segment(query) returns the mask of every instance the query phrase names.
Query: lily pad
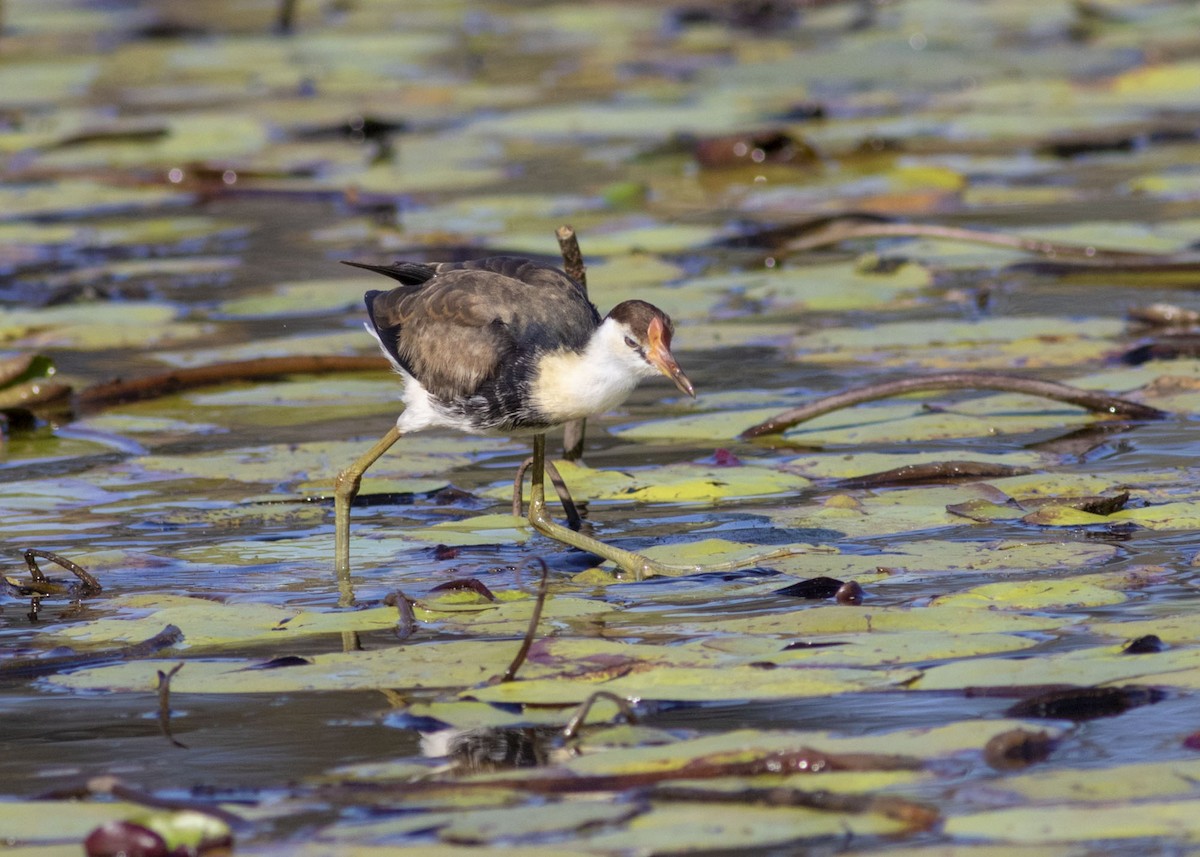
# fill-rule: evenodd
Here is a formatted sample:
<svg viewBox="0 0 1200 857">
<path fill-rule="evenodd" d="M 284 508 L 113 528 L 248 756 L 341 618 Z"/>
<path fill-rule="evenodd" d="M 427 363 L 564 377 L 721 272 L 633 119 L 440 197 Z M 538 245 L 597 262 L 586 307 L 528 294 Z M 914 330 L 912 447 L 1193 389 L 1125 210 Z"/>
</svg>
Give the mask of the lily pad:
<svg viewBox="0 0 1200 857">
<path fill-rule="evenodd" d="M 710 465 L 684 463 L 657 467 L 648 472 L 627 472 L 596 470 L 574 462 L 560 462 L 556 465 L 572 495 L 592 501 L 607 500 L 641 503 L 709 503 L 728 499 L 785 494 L 798 491 L 810 484 L 804 477 L 760 466 L 714 467 Z M 504 498 L 511 495 L 510 488 L 498 488 L 488 492 L 489 496 Z"/>
<path fill-rule="evenodd" d="M 315 315 L 360 306 L 364 289 L 379 285 L 377 280 L 369 281 L 364 278 L 343 278 L 315 280 L 280 284 L 273 287 L 268 294 L 239 298 L 223 302 L 219 307 L 220 312 L 231 317 L 258 317 Z"/>
</svg>

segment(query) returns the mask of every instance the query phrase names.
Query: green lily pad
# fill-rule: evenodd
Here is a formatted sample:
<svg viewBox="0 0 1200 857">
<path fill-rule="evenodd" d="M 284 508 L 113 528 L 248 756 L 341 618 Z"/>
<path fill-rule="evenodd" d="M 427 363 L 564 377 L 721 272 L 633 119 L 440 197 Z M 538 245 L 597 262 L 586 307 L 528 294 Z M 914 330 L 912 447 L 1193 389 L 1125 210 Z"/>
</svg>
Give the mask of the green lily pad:
<svg viewBox="0 0 1200 857">
<path fill-rule="evenodd" d="M 198 454 L 143 456 L 133 460 L 127 467 L 133 472 L 158 478 L 183 477 L 271 484 L 320 481 L 332 486 L 336 474 L 369 448 L 369 442 L 332 441 L 239 448 Z M 436 448 L 429 452 L 421 452 L 421 440 L 408 444 L 406 438 L 400 442 L 408 446 L 403 456 L 385 456 L 370 472 L 373 477 L 419 476 L 444 472 L 471 462 L 472 457 L 460 444 L 456 449 Z M 366 478 L 363 491 L 369 491 L 370 476 Z"/>
<path fill-rule="evenodd" d="M 953 817 L 946 820 L 944 829 L 951 836 L 1019 843 L 1040 843 L 1044 846 L 1056 843 L 1073 843 L 1081 841 L 1124 840 L 1160 837 L 1183 842 L 1200 840 L 1194 824 L 1195 814 L 1200 811 L 1200 800 L 1152 801 L 1124 805 L 1107 802 L 1091 804 L 1052 806 L 1025 806 L 987 811 Z"/>
<path fill-rule="evenodd" d="M 951 689 L 979 686 L 1042 685 L 1064 684 L 1086 686 L 1138 680 L 1153 675 L 1155 680 L 1146 679 L 1147 684 L 1168 684 L 1177 673 L 1187 684 L 1200 667 L 1200 652 L 1188 650 L 1173 650 L 1156 654 L 1153 659 L 1141 659 L 1123 655 L 1119 650 L 1105 647 L 1084 649 L 1026 660 L 991 658 L 956 662 L 933 667 L 914 683 L 913 687 L 924 690 Z"/>
<path fill-rule="evenodd" d="M 939 596 L 933 603 L 942 604 L 1030 610 L 1070 607 L 1092 607 L 1122 603 L 1126 599 L 1122 593 L 1086 582 L 1067 579 L 1000 582 L 987 584 L 947 595 Z"/>
<path fill-rule="evenodd" d="M 685 463 L 661 466 L 645 472 L 635 471 L 626 472 L 593 469 L 579 463 L 563 461 L 556 465 L 573 496 L 590 500 L 616 500 L 639 503 L 707 503 L 728 499 L 791 493 L 801 490 L 810 483 L 801 476 L 764 467 L 749 465 L 729 467 Z M 501 499 L 511 496 L 511 488 L 501 487 L 489 491 L 488 495 Z"/>
<path fill-rule="evenodd" d="M 218 308 L 221 313 L 234 317 L 265 317 L 285 315 L 290 316 L 318 314 L 350 309 L 361 305 L 363 290 L 380 284 L 377 279 L 355 278 L 324 279 L 274 285 L 268 294 L 243 297 L 223 302 Z"/>
<path fill-rule="evenodd" d="M 182 206 L 191 200 L 191 194 L 169 188 L 130 188 L 85 181 L 68 181 L 47 184 L 29 185 L 10 185 L 0 189 L 0 221 L 51 215 L 86 215 L 102 213 L 123 213 L 134 211 L 154 210 L 170 206 Z"/>
<path fill-rule="evenodd" d="M 164 346 L 195 340 L 211 332 L 211 326 L 197 323 L 176 321 L 176 310 L 168 306 L 145 302 L 129 302 L 118 305 L 72 305 L 33 310 L 0 310 L 0 337 L 15 341 L 23 348 L 42 349 L 47 347 L 92 350 L 137 347 Z"/>
<path fill-rule="evenodd" d="M 516 653 L 517 643 L 506 645 L 473 640 L 397 647 L 375 651 L 312 655 L 308 663 L 272 670 L 248 669 L 256 663 L 242 660 L 189 660 L 171 682 L 172 693 L 292 693 L 315 691 L 397 688 L 462 688 L 501 676 Z M 157 670 L 170 668 L 179 661 L 152 660 L 81 670 L 51 678 L 52 683 L 68 688 L 150 691 L 157 685 Z"/>
<path fill-rule="evenodd" d="M 566 676 L 501 684 L 469 691 L 471 698 L 490 702 L 546 705 L 579 704 L 598 689 L 633 698 L 682 701 L 764 699 L 811 697 L 868 690 L 879 690 L 904 684 L 919 675 L 918 671 L 905 669 L 861 670 L 846 668 L 781 668 L 773 670 L 763 670 L 753 666 L 727 665 L 718 670 L 701 667 L 653 667 L 615 678 L 605 675 L 602 682 L 596 677 L 573 678 Z"/>
<path fill-rule="evenodd" d="M 108 601 L 107 606 L 121 611 L 142 614 L 137 618 L 103 618 L 62 628 L 60 636 L 77 644 L 91 644 L 117 642 L 132 643 L 153 637 L 167 625 L 174 625 L 183 631 L 185 646 L 200 648 L 315 634 L 331 634 L 394 627 L 399 619 L 395 608 L 383 607 L 362 611 L 345 611 L 334 613 L 303 613 L 265 604 L 243 603 L 224 604 L 194 597 L 161 595 L 119 597 Z"/>
</svg>

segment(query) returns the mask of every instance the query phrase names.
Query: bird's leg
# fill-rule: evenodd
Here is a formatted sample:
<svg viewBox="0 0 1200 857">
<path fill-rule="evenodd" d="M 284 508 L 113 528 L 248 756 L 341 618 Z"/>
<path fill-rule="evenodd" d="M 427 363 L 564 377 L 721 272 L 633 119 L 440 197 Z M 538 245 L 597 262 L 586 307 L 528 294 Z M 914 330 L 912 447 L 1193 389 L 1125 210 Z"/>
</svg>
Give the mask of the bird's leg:
<svg viewBox="0 0 1200 857">
<path fill-rule="evenodd" d="M 544 463 L 564 510 L 568 525 L 572 530 L 579 531 L 582 527 L 582 519 L 565 482 L 553 462 L 547 459 Z M 522 517 L 523 476 L 533 462 L 532 456 L 525 459 L 519 467 L 514 478 L 512 508 L 513 517 Z"/>
<path fill-rule="evenodd" d="M 545 455 L 545 434 L 535 434 L 531 470 L 531 491 L 528 520 L 536 530 L 556 540 L 613 562 L 640 581 L 647 572 L 659 571 L 664 567 L 641 555 L 605 544 L 596 539 L 573 531 L 553 521 L 546 510 L 544 493 Z"/>
<path fill-rule="evenodd" d="M 364 472 L 402 436 L 400 431 L 394 424 L 386 434 L 363 455 L 339 473 L 334 484 L 335 504 L 335 570 L 341 592 L 339 605 L 345 607 L 351 606 L 353 598 L 350 582 L 349 536 L 351 503 L 358 493 Z"/>
<path fill-rule="evenodd" d="M 546 511 L 544 494 L 545 450 L 545 434 L 536 434 L 534 440 L 531 473 L 531 490 L 528 520 L 533 527 L 544 535 L 614 563 L 639 581 L 650 575 L 672 575 L 729 570 L 752 565 L 764 561 L 791 555 L 798 552 L 791 548 L 782 548 L 734 561 L 709 565 L 677 565 L 658 562 L 640 554 L 609 545 L 589 536 L 573 531 L 554 522 Z"/>
<path fill-rule="evenodd" d="M 568 527 L 572 530 L 577 531 L 581 530 L 583 525 L 582 518 L 574 502 L 569 489 L 554 463 L 549 458 L 544 461 L 546 471 L 551 479 L 564 510 Z"/>
</svg>

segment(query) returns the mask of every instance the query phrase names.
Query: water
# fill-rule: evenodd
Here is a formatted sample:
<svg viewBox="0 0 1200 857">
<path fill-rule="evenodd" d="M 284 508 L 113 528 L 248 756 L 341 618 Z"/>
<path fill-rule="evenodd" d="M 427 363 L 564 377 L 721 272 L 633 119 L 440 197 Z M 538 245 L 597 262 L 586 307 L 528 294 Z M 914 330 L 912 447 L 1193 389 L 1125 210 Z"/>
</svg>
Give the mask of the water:
<svg viewBox="0 0 1200 857">
<path fill-rule="evenodd" d="M 364 613 L 395 591 L 432 602 L 437 583 L 475 577 L 500 594 L 529 586 L 531 557 L 547 559 L 556 595 L 611 607 L 601 620 L 548 619 L 549 641 L 648 641 L 667 653 L 701 642 L 730 647 L 866 636 L 806 631 L 806 618 L 829 606 L 774 595 L 794 579 L 828 573 L 863 580 L 866 612 L 914 606 L 1000 581 L 1055 582 L 1095 573 L 1124 600 L 1026 606 L 1001 602 L 988 612 L 1046 620 L 1015 632 L 1030 648 L 899 661 L 915 672 L 977 658 L 979 683 L 1014 658 L 1043 659 L 1120 645 L 1092 627 L 1110 621 L 1159 621 L 1171 658 L 1191 652 L 1197 581 L 1194 514 L 1181 505 L 1178 524 L 1150 530 L 1114 520 L 1044 528 L 1014 516 L 981 523 L 942 514 L 977 487 L 840 491 L 832 482 L 874 454 L 889 467 L 918 451 L 949 459 L 1008 455 L 1039 473 L 1021 490 L 1066 498 L 1130 488 L 1132 509 L 1194 500 L 1193 360 L 1123 370 L 1116 355 L 1148 334 L 1121 326 L 1127 308 L 1163 301 L 1200 309 L 1187 277 L 1033 271 L 1022 254 L 927 240 L 861 239 L 806 253 L 716 245 L 750 218 L 771 225 L 840 211 L 877 210 L 907 221 L 1018 231 L 1061 241 L 1148 250 L 1187 249 L 1200 205 L 1189 184 L 1195 135 L 1162 136 L 1171 109 L 1188 119 L 1195 105 L 1171 103 L 1160 114 L 1118 101 L 1105 77 L 1141 63 L 1110 30 L 1082 42 L 1047 11 L 958 10 L 981 18 L 947 35 L 934 3 L 882 7 L 868 27 L 850 28 L 834 7 L 765 33 L 741 22 L 666 26 L 662 8 L 597 5 L 525 12 L 469 3 L 315 11 L 292 43 L 264 35 L 269 9 L 163 4 L 158 22 L 187 26 L 200 9 L 207 39 L 141 33 L 123 3 L 94 6 L 112 40 L 6 3 L 14 51 L 0 75 L 50 48 L 100 68 L 99 83 L 0 96 L 4 164 L 14 183 L 55 193 L 67 181 L 101 181 L 99 202 L 80 187 L 42 211 L 10 197 L 0 227 L 4 335 L 14 351 L 45 353 L 73 386 L 267 354 L 370 354 L 359 295 L 377 282 L 337 265 L 338 259 L 467 258 L 503 249 L 554 258 L 554 226 L 577 225 L 599 307 L 639 294 L 664 305 L 678 318 L 677 355 L 701 396 L 692 405 L 665 384 L 644 384 L 619 413 L 590 420 L 587 464 L 652 481 L 670 465 L 715 462 L 726 448 L 744 463 L 775 468 L 814 458 L 813 484 L 785 493 L 689 504 L 580 496 L 597 536 L 634 551 L 716 537 L 762 545 L 819 544 L 828 552 L 763 562 L 764 570 L 598 586 L 585 556 L 497 524 L 475 543 L 440 551 L 428 528 L 506 509 L 505 484 L 528 453 L 528 442 L 436 436 L 404 439 L 375 471 L 387 476 L 353 512 L 354 594 Z M 105 592 L 80 604 L 47 598 L 34 622 L 26 599 L 0 595 L 0 650 L 13 658 L 88 646 L 64 633 L 149 612 L 131 597 L 191 596 L 218 604 L 335 612 L 344 595 L 332 573 L 331 478 L 396 418 L 399 383 L 383 371 L 222 385 L 86 413 L 44 414 L 36 428 L 11 432 L 0 454 L 0 536 L 9 547 L 6 576 L 24 579 L 23 547 L 60 552 L 98 575 Z M 171 747 L 149 689 L 65 690 L 49 676 L 1 680 L 3 799 L 65 792 L 108 773 L 163 796 L 284 805 L 244 837 L 258 847 L 286 847 L 362 812 L 317 795 L 312 784 L 354 765 L 385 761 L 433 768 L 407 710 L 454 695 L 406 687 L 403 671 L 364 690 L 172 694 Z M 924 415 L 865 405 L 814 431 L 747 444 L 728 433 L 631 440 L 622 429 L 705 410 L 784 409 L 826 392 L 964 365 L 1060 379 L 1102 374 L 1096 386 L 1120 392 L 1175 375 L 1174 388 L 1146 388 L 1174 417 L 1136 425 L 1091 424 L 1054 404 L 1063 421 L 1012 423 L 1038 407 L 937 393 L 920 399 L 979 420 L 979 430 L 922 435 Z M 641 700 L 642 724 L 682 738 L 783 730 L 871 738 L 897 729 L 992 728 L 1025 689 L 998 696 L 894 687 L 811 696 L 729 699 L 715 669 L 710 700 Z M 1047 724 L 1059 737 L 1045 772 L 1187 760 L 1183 739 L 1195 731 L 1191 687 L 1166 676 L 1166 700 L 1110 718 Z M 830 101 L 825 121 L 787 126 L 823 153 L 813 168 L 753 163 L 701 170 L 679 131 L 716 135 L 764 124 L 808 89 Z M 1007 105 L 1004 67 L 1038 71 L 1037 87 L 1067 87 L 1080 113 L 1134 126 L 1140 145 L 1068 158 L 1039 154 L 1045 138 L 1084 133 L 1041 101 Z M 988 809 L 1009 782 L 970 746 L 928 756 L 936 777 L 897 789 L 955 819 Z M 208 644 L 189 638 L 164 658 L 243 665 L 342 652 L 342 634 L 252 640 Z M 388 628 L 361 632 L 367 653 L 481 638 L 493 652 L 517 649 L 520 623 L 486 631 L 442 613 L 402 644 Z M 924 266 L 929 280 L 904 287 L 873 270 L 868 253 Z M 164 149 L 108 125 L 114 115 L 155 128 L 190 122 Z M 129 188 L 190 194 L 150 208 L 105 208 Z M 407 123 L 387 139 L 336 131 L 354 117 Z M 1136 24 L 1147 50 L 1179 31 L 1147 12 Z M 571 710 L 531 706 L 522 714 L 533 723 L 565 722 Z M 732 633 L 721 624 L 775 619 L 782 630 Z M 1011 569 L 988 566 L 997 545 L 1025 551 Z M 67 140 L 77 109 L 102 139 Z M 1133 845 L 1078 836 L 1097 853 L 1123 853 Z M 858 144 L 895 136 L 898 155 Z M 514 842 L 589 842 L 587 833 Z M 833 427 L 877 426 L 874 435 L 834 434 Z M 966 842 L 937 832 L 908 843 Z M 953 69 L 979 58 L 970 83 Z M 720 482 L 721 472 L 697 469 L 697 482 Z M 429 831 L 391 844 L 430 843 Z M 49 127 L 47 140 L 14 138 Z"/>
</svg>

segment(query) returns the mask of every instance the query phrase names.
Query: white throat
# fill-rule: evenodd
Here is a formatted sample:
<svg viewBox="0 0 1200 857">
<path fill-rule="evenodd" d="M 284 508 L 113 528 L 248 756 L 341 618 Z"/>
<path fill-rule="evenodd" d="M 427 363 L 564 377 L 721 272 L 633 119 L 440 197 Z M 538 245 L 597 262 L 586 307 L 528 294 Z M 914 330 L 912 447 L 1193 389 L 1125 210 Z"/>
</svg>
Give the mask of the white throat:
<svg viewBox="0 0 1200 857">
<path fill-rule="evenodd" d="M 641 380 L 660 374 L 624 342 L 628 331 L 620 324 L 607 317 L 592 336 L 584 352 L 558 351 L 541 358 L 538 375 L 532 385 L 533 404 L 556 424 L 605 412 L 622 404 Z"/>
</svg>

